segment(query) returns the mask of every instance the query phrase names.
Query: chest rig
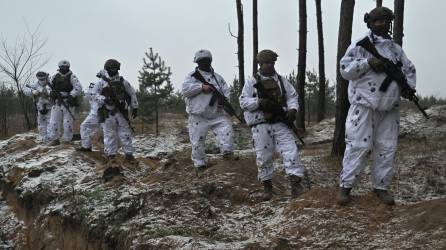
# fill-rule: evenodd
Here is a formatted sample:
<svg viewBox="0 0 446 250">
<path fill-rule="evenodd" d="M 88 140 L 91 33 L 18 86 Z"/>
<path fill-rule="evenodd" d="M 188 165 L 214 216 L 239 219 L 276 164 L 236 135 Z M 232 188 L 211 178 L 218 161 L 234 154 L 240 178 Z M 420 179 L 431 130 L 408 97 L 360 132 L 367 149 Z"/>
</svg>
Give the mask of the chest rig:
<svg viewBox="0 0 446 250">
<path fill-rule="evenodd" d="M 103 89 L 103 92 L 111 91 L 112 94 L 115 99 L 118 103 L 118 105 L 125 105 L 125 103 L 129 100 L 127 92 L 124 85 L 124 81 L 123 77 L 120 77 L 120 78 L 108 81 L 108 85 L 107 87 Z M 106 89 L 109 88 L 109 90 Z"/>
<path fill-rule="evenodd" d="M 72 73 L 70 73 L 64 76 L 58 73 L 59 74 L 56 74 L 52 81 L 53 89 L 59 92 L 69 92 L 73 90 L 73 86 L 71 83 L 71 77 Z"/>
<path fill-rule="evenodd" d="M 286 98 L 286 93 L 282 79 L 280 75 L 278 75 L 278 81 L 272 78 L 262 79 L 259 74 L 255 74 L 256 84 L 253 86 L 257 89 L 258 97 L 263 99 L 267 99 L 271 100 L 274 104 L 274 106 L 263 109 L 262 110 L 264 114 L 265 120 L 269 123 L 273 123 L 277 122 L 282 121 L 283 117 L 281 117 L 281 112 L 277 112 L 277 110 L 282 109 L 287 107 Z"/>
</svg>

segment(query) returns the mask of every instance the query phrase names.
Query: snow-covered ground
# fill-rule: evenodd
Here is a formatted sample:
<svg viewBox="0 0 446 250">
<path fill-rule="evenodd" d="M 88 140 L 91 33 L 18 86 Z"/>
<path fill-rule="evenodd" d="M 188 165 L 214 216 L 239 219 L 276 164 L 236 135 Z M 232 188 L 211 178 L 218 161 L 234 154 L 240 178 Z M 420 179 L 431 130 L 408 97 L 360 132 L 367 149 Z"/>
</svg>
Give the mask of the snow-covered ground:
<svg viewBox="0 0 446 250">
<path fill-rule="evenodd" d="M 119 166 L 121 174 L 108 179 L 103 178 L 104 171 L 111 167 L 98 150 L 88 154 L 76 152 L 71 144 L 52 147 L 39 145 L 35 133 L 20 134 L 0 142 L 0 182 L 3 191 L 16 200 L 14 210 L 10 201 L 0 197 L 0 248 L 18 247 L 28 249 L 77 249 L 82 248 L 131 249 L 171 248 L 194 249 L 247 249 L 275 248 L 282 249 L 389 248 L 417 248 L 440 249 L 446 246 L 446 167 L 446 106 L 438 106 L 427 111 L 431 118 L 426 120 L 416 113 L 403 113 L 401 121 L 401 137 L 397 160 L 398 172 L 392 187 L 399 205 L 392 207 L 383 206 L 370 192 L 370 171 L 368 166 L 355 191 L 352 205 L 340 208 L 335 202 L 340 165 L 338 160 L 330 156 L 330 139 L 333 134 L 333 120 L 327 120 L 310 128 L 305 139 L 307 144 L 301 151 L 301 158 L 310 176 L 311 188 L 298 199 L 290 201 L 287 181 L 281 169 L 280 159 L 276 159 L 277 172 L 274 178 L 275 199 L 268 202 L 260 202 L 261 185 L 256 179 L 256 170 L 249 129 L 239 126 L 235 127 L 238 160 L 223 161 L 212 144 L 215 139 L 210 133 L 207 148 L 213 166 L 197 177 L 190 159 L 190 147 L 183 117 L 171 118 L 158 138 L 152 135 L 137 135 L 134 142 L 138 164 L 127 164 L 121 156 L 112 164 Z M 20 208 L 22 213 L 13 211 Z M 24 237 L 28 240 L 19 242 Z"/>
</svg>

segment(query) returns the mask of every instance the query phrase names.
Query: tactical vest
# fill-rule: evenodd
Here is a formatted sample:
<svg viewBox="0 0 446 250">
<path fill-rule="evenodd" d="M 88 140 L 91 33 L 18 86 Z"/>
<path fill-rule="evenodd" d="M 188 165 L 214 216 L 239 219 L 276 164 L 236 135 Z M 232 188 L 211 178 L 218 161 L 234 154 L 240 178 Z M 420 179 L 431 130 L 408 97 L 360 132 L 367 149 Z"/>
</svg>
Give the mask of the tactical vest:
<svg viewBox="0 0 446 250">
<path fill-rule="evenodd" d="M 73 86 L 71 83 L 71 77 L 72 73 L 70 73 L 64 76 L 58 73 L 59 74 L 56 74 L 52 81 L 53 89 L 59 92 L 70 92 L 73 90 Z"/>
<path fill-rule="evenodd" d="M 278 104 L 282 107 L 287 107 L 286 96 L 286 92 L 280 75 L 278 75 L 279 82 L 278 82 L 272 78 L 263 79 L 257 74 L 255 75 L 256 83 L 257 84 L 261 85 L 256 89 L 260 89 L 258 88 L 265 90 L 261 93 L 258 92 L 259 98 L 264 98 L 272 100 L 274 103 Z M 272 123 L 280 121 L 283 117 L 278 117 L 278 114 L 276 114 L 263 110 L 264 116 L 267 122 Z"/>
<path fill-rule="evenodd" d="M 107 90 L 106 89 L 106 88 L 110 88 L 116 98 L 117 101 L 121 104 L 123 104 L 127 102 L 129 104 L 130 100 L 129 96 L 126 90 L 124 85 L 124 81 L 123 77 L 118 78 L 120 79 L 111 80 L 107 81 L 109 86 L 103 89 L 101 94 L 105 94 Z"/>
</svg>

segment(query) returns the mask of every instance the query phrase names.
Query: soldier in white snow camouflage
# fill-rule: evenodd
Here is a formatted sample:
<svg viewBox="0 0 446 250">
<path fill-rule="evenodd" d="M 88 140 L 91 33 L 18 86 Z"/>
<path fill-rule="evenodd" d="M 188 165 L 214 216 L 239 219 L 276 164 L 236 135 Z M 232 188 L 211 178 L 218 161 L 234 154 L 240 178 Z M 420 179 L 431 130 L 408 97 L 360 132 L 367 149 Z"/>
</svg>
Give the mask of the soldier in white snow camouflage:
<svg viewBox="0 0 446 250">
<path fill-rule="evenodd" d="M 259 73 L 246 81 L 239 99 L 241 108 L 243 109 L 246 122 L 251 128 L 256 154 L 256 161 L 258 168 L 258 179 L 263 182 L 264 188 L 263 200 L 271 200 L 273 193 L 272 178 L 274 169 L 273 162 L 273 155 L 275 151 L 279 152 L 282 157 L 284 167 L 289 179 L 293 199 L 302 193 L 301 181 L 304 174 L 304 169 L 300 162 L 298 152 L 296 137 L 286 123 L 294 123 L 298 107 L 298 101 L 296 91 L 286 78 L 276 73 L 274 66 L 278 54 L 270 50 L 261 50 L 257 56 L 257 60 L 260 65 Z M 272 110 L 279 110 L 286 115 L 279 117 L 279 113 Z"/>
<path fill-rule="evenodd" d="M 386 64 L 381 60 L 375 57 L 362 47 L 357 42 L 367 38 L 380 54 L 394 63 L 401 65 L 401 70 L 407 80 L 407 84 L 414 90 L 416 83 L 416 69 L 399 45 L 392 41 L 390 34 L 390 29 L 393 18 L 393 13 L 390 9 L 383 7 L 378 7 L 365 15 L 365 21 L 370 30 L 367 34 L 351 44 L 340 62 L 340 70 L 343 77 L 349 81 L 348 92 L 348 97 L 351 104 L 346 121 L 346 133 L 345 137 L 346 147 L 343 162 L 343 168 L 340 175 L 340 190 L 338 196 L 338 202 L 342 205 L 346 205 L 350 200 L 350 191 L 364 167 L 367 156 L 371 153 L 373 161 L 372 172 L 372 180 L 374 191 L 383 202 L 389 205 L 394 205 L 394 200 L 388 189 L 394 174 L 394 162 L 397 145 L 399 129 L 399 108 L 400 96 L 408 96 L 393 80 L 386 91 L 382 91 L 380 88 L 386 76 Z"/>
<path fill-rule="evenodd" d="M 37 121 L 39 134 L 41 142 L 45 143 L 48 142 L 47 129 L 50 118 L 50 112 L 52 105 L 49 94 L 50 90 L 47 85 L 49 81 L 49 77 L 48 73 L 41 71 L 36 73 L 37 81 L 31 84 L 26 85 L 24 89 L 25 95 L 33 97 L 37 110 Z"/>
<path fill-rule="evenodd" d="M 100 124 L 98 114 L 98 110 L 99 106 L 93 97 L 94 97 L 93 92 L 92 93 L 95 83 L 90 83 L 88 90 L 85 93 L 89 101 L 90 107 L 90 112 L 82 123 L 80 127 L 81 141 L 81 146 L 77 149 L 78 151 L 91 152 L 92 150 L 92 142 L 91 140 L 94 135 L 100 128 Z M 105 70 L 101 70 L 96 76 L 100 78 L 107 75 Z"/>
<path fill-rule="evenodd" d="M 62 142 L 70 142 L 73 137 L 73 132 L 74 126 L 73 126 L 75 107 L 78 106 L 77 97 L 82 93 L 82 88 L 78 78 L 74 75 L 70 69 L 70 64 L 67 60 L 63 60 L 58 63 L 59 68 L 58 72 L 50 79 L 51 89 L 50 96 L 55 105 L 52 106 L 51 113 L 50 122 L 48 126 L 48 135 L 49 145 L 53 146 L 60 144 L 59 138 L 61 131 L 61 124 L 63 126 Z"/>
<path fill-rule="evenodd" d="M 135 91 L 128 81 L 119 75 L 120 63 L 114 59 L 109 59 L 104 63 L 105 75 L 101 75 L 101 80 L 95 84 L 91 92 L 91 99 L 98 105 L 97 114 L 103 130 L 104 140 L 104 151 L 110 160 L 116 157 L 120 143 L 121 144 L 127 161 L 134 162 L 135 160 L 133 155 L 134 149 L 132 143 L 133 133 L 131 129 L 128 113 L 131 109 L 132 117 L 136 119 L 138 107 L 138 102 L 136 96 Z"/>
<path fill-rule="evenodd" d="M 205 139 L 210 128 L 213 131 L 219 143 L 220 150 L 225 158 L 229 158 L 233 153 L 233 130 L 231 122 L 228 116 L 219 102 L 220 101 L 214 99 L 213 90 L 207 84 L 213 85 L 215 89 L 229 99 L 230 90 L 223 77 L 216 73 L 211 67 L 212 57 L 211 53 L 207 50 L 199 50 L 196 53 L 193 61 L 199 65 L 196 69 L 187 75 L 182 85 L 182 93 L 185 98 L 186 106 L 186 111 L 189 115 L 188 123 L 189 135 L 192 146 L 192 159 L 197 171 L 202 171 L 208 167 L 205 152 Z M 205 79 L 206 83 L 200 82 L 199 78 Z"/>
</svg>

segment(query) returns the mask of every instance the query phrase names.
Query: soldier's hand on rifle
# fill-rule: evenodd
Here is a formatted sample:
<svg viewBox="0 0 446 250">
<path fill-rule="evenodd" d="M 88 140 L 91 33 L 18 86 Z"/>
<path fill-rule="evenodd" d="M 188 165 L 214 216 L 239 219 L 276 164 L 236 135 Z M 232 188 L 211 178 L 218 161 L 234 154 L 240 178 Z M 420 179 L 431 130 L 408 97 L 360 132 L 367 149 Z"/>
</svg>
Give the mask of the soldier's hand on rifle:
<svg viewBox="0 0 446 250">
<path fill-rule="evenodd" d="M 381 60 L 374 57 L 368 59 L 368 63 L 372 69 L 374 71 L 378 73 L 383 72 L 386 70 L 386 63 Z"/>
<path fill-rule="evenodd" d="M 202 91 L 205 93 L 209 93 L 213 91 L 212 87 L 210 87 L 210 86 L 206 84 L 202 84 Z"/>
<path fill-rule="evenodd" d="M 107 97 L 104 99 L 104 103 L 107 105 L 112 106 L 113 104 L 113 102 L 111 98 Z"/>
<path fill-rule="evenodd" d="M 285 118 L 287 122 L 288 123 L 292 123 L 296 120 L 296 116 L 297 112 L 295 109 L 292 109 L 288 110 L 285 114 Z"/>
<path fill-rule="evenodd" d="M 414 89 L 410 88 L 402 88 L 401 91 L 401 96 L 406 99 L 411 100 L 412 100 L 413 96 L 414 96 L 416 91 Z"/>
<path fill-rule="evenodd" d="M 35 96 L 38 96 L 40 92 L 37 90 L 32 90 L 32 94 Z"/>
<path fill-rule="evenodd" d="M 67 104 L 70 106 L 76 106 L 76 97 L 72 96 L 73 95 L 68 95 L 67 100 Z"/>
<path fill-rule="evenodd" d="M 137 108 L 133 108 L 132 113 L 132 118 L 135 119 L 138 115 L 138 109 Z"/>
<path fill-rule="evenodd" d="M 56 91 L 52 90 L 51 92 L 50 90 L 50 97 L 53 99 L 57 99 L 57 95 L 58 96 Z"/>
</svg>

